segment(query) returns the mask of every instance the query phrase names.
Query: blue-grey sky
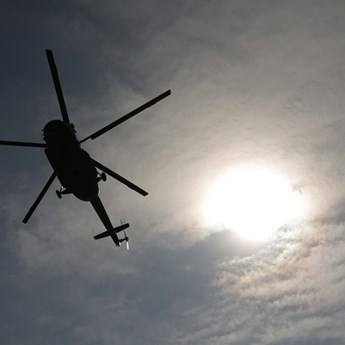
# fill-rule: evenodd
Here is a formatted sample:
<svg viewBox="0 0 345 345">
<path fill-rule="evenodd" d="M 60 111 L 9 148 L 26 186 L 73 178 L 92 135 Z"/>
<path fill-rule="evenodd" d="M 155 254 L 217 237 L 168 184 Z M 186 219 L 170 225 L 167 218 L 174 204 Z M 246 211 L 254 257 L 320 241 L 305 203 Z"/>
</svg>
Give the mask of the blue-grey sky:
<svg viewBox="0 0 345 345">
<path fill-rule="evenodd" d="M 345 137 L 345 23 L 343 19 L 345 4 L 342 0 L 326 0 L 130 1 L 81 1 L 4 1 L 0 13 L 0 77 L 1 140 L 41 141 L 41 129 L 50 119 L 61 118 L 44 50 L 48 48 L 53 50 L 71 120 L 75 125 L 80 139 L 168 89 L 172 89 L 172 96 L 94 141 L 86 142 L 84 148 L 95 158 L 149 191 L 145 199 L 113 180 L 100 184 L 101 197 L 114 225 L 123 220 L 130 221 L 131 252 L 116 248 L 110 240 L 94 241 L 92 236 L 104 230 L 91 206 L 70 196 L 57 200 L 54 190 L 60 187 L 56 181 L 26 226 L 20 222 L 51 173 L 51 167 L 40 149 L 0 147 L 1 298 L 0 343 L 9 345 L 74 344 L 178 344 L 339 345 L 345 343 L 344 318 L 345 264 L 345 195 L 343 142 Z M 231 227 L 207 224 L 199 211 L 209 187 L 217 177 L 241 164 L 266 166 L 287 177 L 292 191 L 303 196 L 307 206 L 303 215 L 281 226 L 267 241 L 260 244 L 241 238 Z"/>
</svg>

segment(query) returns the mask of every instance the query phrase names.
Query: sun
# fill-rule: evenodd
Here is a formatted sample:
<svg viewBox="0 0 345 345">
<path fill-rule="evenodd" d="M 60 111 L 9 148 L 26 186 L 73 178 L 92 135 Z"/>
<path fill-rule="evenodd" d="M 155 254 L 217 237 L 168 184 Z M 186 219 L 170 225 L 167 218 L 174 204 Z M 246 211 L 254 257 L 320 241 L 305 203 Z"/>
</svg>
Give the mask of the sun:
<svg viewBox="0 0 345 345">
<path fill-rule="evenodd" d="M 212 226 L 222 225 L 235 231 L 239 235 L 244 238 L 255 241 L 265 241 L 271 236 L 273 232 L 283 225 L 300 216 L 303 212 L 303 202 L 301 193 L 293 190 L 292 185 L 287 179 L 271 170 L 263 167 L 243 166 L 232 170 L 225 175 L 220 177 L 211 185 L 202 208 L 202 213 L 207 225 Z"/>
</svg>

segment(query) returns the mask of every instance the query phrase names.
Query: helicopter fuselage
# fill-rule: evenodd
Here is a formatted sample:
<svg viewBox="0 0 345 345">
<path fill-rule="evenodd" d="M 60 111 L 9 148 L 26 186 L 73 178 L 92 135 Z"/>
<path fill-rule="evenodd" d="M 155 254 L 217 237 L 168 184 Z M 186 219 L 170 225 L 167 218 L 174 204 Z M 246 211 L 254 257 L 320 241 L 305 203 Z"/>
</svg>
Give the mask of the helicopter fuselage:
<svg viewBox="0 0 345 345">
<path fill-rule="evenodd" d="M 83 201 L 91 201 L 98 197 L 99 191 L 97 176 L 97 171 L 88 153 L 80 147 L 80 143 L 76 136 L 75 132 L 72 126 L 60 120 L 52 120 L 46 124 L 43 130 L 43 137 L 47 145 L 45 153 L 61 184 L 65 189 L 64 193 L 72 193 L 79 199 Z"/>
</svg>

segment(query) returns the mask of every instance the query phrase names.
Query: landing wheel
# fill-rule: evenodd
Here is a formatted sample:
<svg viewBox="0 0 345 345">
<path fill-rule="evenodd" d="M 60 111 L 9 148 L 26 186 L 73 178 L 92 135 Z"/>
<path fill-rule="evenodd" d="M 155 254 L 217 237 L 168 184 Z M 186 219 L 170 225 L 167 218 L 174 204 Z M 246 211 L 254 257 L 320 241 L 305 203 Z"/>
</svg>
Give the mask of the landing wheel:
<svg viewBox="0 0 345 345">
<path fill-rule="evenodd" d="M 103 171 L 100 176 L 102 180 L 102 181 L 106 181 L 107 177 L 105 173 Z"/>
<path fill-rule="evenodd" d="M 62 198 L 62 195 L 60 191 L 58 190 L 56 190 L 57 197 L 60 199 Z"/>
</svg>

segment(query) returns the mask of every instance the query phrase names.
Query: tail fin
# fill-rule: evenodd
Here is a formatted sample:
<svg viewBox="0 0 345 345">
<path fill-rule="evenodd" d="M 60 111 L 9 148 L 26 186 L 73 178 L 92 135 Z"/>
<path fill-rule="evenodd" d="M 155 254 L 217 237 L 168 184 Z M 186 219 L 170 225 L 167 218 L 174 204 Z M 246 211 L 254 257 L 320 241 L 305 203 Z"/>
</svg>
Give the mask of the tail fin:
<svg viewBox="0 0 345 345">
<path fill-rule="evenodd" d="M 125 223 L 127 224 L 123 224 L 117 227 L 113 228 L 113 231 L 108 231 L 108 230 L 95 236 L 94 237 L 95 241 L 96 240 L 106 237 L 110 236 L 114 233 L 118 233 L 122 231 L 123 231 L 130 226 L 129 223 Z"/>
</svg>

